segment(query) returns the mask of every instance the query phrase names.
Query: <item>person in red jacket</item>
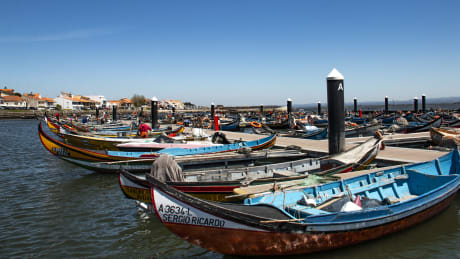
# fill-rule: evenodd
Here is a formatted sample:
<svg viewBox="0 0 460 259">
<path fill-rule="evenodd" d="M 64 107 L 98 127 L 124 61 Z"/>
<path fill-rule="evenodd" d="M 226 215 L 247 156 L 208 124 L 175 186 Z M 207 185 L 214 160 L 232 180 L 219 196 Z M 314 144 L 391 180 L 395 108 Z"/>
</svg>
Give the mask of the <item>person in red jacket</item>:
<svg viewBox="0 0 460 259">
<path fill-rule="evenodd" d="M 146 124 L 144 123 L 143 123 L 139 126 L 138 131 L 138 133 L 141 138 L 147 138 L 150 130 L 151 132 L 152 130 L 152 128 Z"/>
</svg>

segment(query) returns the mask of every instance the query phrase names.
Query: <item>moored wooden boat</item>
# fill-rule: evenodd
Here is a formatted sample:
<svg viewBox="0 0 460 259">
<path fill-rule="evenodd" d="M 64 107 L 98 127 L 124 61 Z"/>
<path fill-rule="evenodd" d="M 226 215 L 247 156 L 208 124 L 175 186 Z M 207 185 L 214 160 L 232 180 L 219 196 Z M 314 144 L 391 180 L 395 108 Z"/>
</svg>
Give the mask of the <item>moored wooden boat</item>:
<svg viewBox="0 0 460 259">
<path fill-rule="evenodd" d="M 244 148 L 252 150 L 259 150 L 269 148 L 275 144 L 276 140 L 276 135 L 272 135 L 261 139 L 250 141 L 227 144 L 216 146 L 211 146 L 195 148 L 190 148 L 186 149 L 182 148 L 167 148 L 157 151 L 152 155 L 157 156 L 159 154 L 167 154 L 175 156 L 182 156 L 215 153 L 230 152 L 238 150 Z M 139 152 L 110 151 L 106 151 L 109 155 L 139 158 L 144 157 L 149 157 L 151 153 Z"/>
<path fill-rule="evenodd" d="M 148 142 L 135 142 L 121 143 L 116 146 L 117 150 L 123 151 L 144 152 L 153 152 L 168 148 L 180 148 L 184 149 L 191 148 L 197 148 L 215 146 L 219 146 L 223 145 L 214 143 L 209 140 L 205 141 L 186 141 L 180 142 L 162 143 L 158 143 L 154 141 Z"/>
<path fill-rule="evenodd" d="M 314 126 L 313 127 L 309 127 L 302 125 L 299 123 L 297 123 L 299 129 L 295 130 L 296 131 L 291 131 L 285 134 L 281 135 L 282 136 L 291 137 L 295 137 L 309 139 L 318 140 L 325 139 L 327 136 L 328 129 L 326 128 L 318 128 Z"/>
<path fill-rule="evenodd" d="M 278 163 L 247 167 L 232 167 L 227 169 L 207 170 L 195 171 L 183 173 L 184 177 L 184 182 L 166 182 L 170 185 L 175 186 L 179 189 L 188 193 L 193 193 L 204 194 L 200 197 L 207 199 L 221 201 L 238 200 L 242 197 L 227 198 L 225 197 L 233 194 L 233 189 L 243 186 L 263 185 L 268 183 L 289 181 L 303 179 L 302 184 L 312 184 L 322 180 L 317 177 L 309 177 L 309 174 L 314 174 L 321 175 L 323 180 L 330 179 L 331 175 L 349 172 L 353 170 L 361 169 L 370 163 L 376 156 L 381 146 L 382 142 L 381 136 L 377 135 L 375 139 L 371 139 L 341 154 L 320 158 L 306 158 L 298 160 Z M 148 196 L 150 185 L 146 185 L 146 182 L 142 176 L 135 176 L 123 171 L 120 175 L 120 186 L 127 197 L 134 199 L 139 196 L 144 197 Z"/>
<path fill-rule="evenodd" d="M 442 120 L 441 116 L 429 122 L 424 124 L 425 125 L 410 127 L 406 127 L 401 131 L 404 133 L 411 133 L 427 131 L 431 128 L 434 127 L 440 127 Z"/>
<path fill-rule="evenodd" d="M 457 118 L 457 119 L 448 123 L 447 124 L 448 127 L 456 128 L 460 128 L 460 119 Z"/>
<path fill-rule="evenodd" d="M 119 144 L 131 142 L 152 142 L 157 138 L 149 138 L 143 139 L 137 138 L 115 138 L 99 137 L 82 135 L 78 135 L 60 132 L 56 134 L 64 139 L 68 143 L 79 147 L 96 150 L 121 150 L 116 146 Z"/>
<path fill-rule="evenodd" d="M 255 134 L 276 134 L 276 131 L 275 131 L 265 124 L 263 123 L 258 123 L 262 126 L 258 127 L 256 127 L 251 124 L 249 124 Z"/>
<path fill-rule="evenodd" d="M 456 129 L 431 128 L 430 129 L 430 136 L 432 141 L 435 145 L 452 148 L 457 148 L 460 144 L 460 130 Z"/>
<path fill-rule="evenodd" d="M 113 156 L 100 152 L 93 151 L 77 147 L 63 142 L 59 140 L 52 137 L 44 132 L 43 128 L 41 123 L 39 123 L 38 128 L 39 137 L 44 147 L 51 153 L 56 156 L 60 158 L 64 157 L 68 157 L 82 160 L 93 161 L 112 161 L 131 160 L 135 158 L 129 157 Z"/>
<path fill-rule="evenodd" d="M 295 159 L 305 157 L 305 153 L 283 150 L 279 151 L 271 150 L 262 150 L 248 153 L 230 152 L 225 153 L 207 154 L 174 157 L 175 160 L 183 170 L 192 170 L 200 168 L 221 168 L 223 169 L 240 165 L 252 164 L 261 162 L 266 163 L 275 161 L 275 162 Z M 132 173 L 142 174 L 150 171 L 155 158 L 120 161 L 99 162 L 89 161 L 67 157 L 60 157 L 61 159 L 90 170 L 105 173 L 119 173 L 120 170 L 126 170 Z"/>
<path fill-rule="evenodd" d="M 102 131 L 98 132 L 93 132 L 89 134 L 90 136 L 101 137 L 111 138 L 130 137 L 138 137 L 136 132 L 122 131 L 124 132 L 116 131 Z M 151 137 L 155 137 L 164 133 L 168 135 L 174 136 L 184 131 L 184 127 L 183 126 L 179 126 L 179 127 L 175 129 L 167 128 L 161 128 L 157 130 L 150 132 L 149 135 Z"/>
<path fill-rule="evenodd" d="M 301 135 L 302 138 L 309 139 L 319 140 L 324 139 L 327 137 L 328 128 L 320 128 L 316 131 L 312 132 Z"/>
<path fill-rule="evenodd" d="M 382 127 L 381 126 L 380 124 L 367 124 L 369 125 L 364 125 L 353 128 L 347 129 L 345 131 L 345 137 L 352 137 L 367 136 L 371 135 Z"/>
<path fill-rule="evenodd" d="M 58 133 L 60 128 L 60 126 L 59 125 L 55 123 L 50 121 L 47 117 L 45 117 L 45 121 L 50 130 L 54 133 Z"/>
<path fill-rule="evenodd" d="M 239 118 L 238 118 L 233 121 L 233 122 L 220 125 L 219 126 L 219 130 L 230 131 L 238 131 L 240 127 L 240 123 Z"/>
<path fill-rule="evenodd" d="M 274 129 L 288 129 L 289 127 L 289 120 L 287 119 L 279 121 L 272 121 L 265 123 L 269 128 Z"/>
<path fill-rule="evenodd" d="M 67 157 L 80 160 L 95 161 L 118 161 L 142 159 L 149 159 L 157 157 L 161 154 L 168 154 L 176 156 L 181 156 L 226 152 L 234 151 L 245 148 L 252 150 L 259 150 L 271 147 L 276 143 L 276 136 L 274 135 L 257 140 L 212 147 L 189 149 L 173 148 L 161 150 L 157 152 L 132 152 L 114 151 L 98 152 L 78 147 L 65 143 L 50 136 L 44 132 L 41 123 L 39 123 L 38 128 L 39 137 L 44 147 L 55 156 L 62 157 Z"/>
<path fill-rule="evenodd" d="M 318 186 L 304 188 L 300 190 L 278 191 L 247 199 L 244 205 L 212 202 L 199 199 L 186 194 L 150 176 L 146 178 L 152 186 L 151 191 L 152 204 L 159 219 L 171 232 L 194 244 L 218 253 L 236 255 L 285 255 L 310 253 L 354 245 L 406 229 L 422 222 L 436 215 L 446 208 L 452 201 L 460 187 L 460 173 L 459 150 L 453 152 L 432 161 L 402 166 L 359 176 Z"/>
<path fill-rule="evenodd" d="M 238 197 L 231 197 L 235 188 L 238 188 L 243 185 L 255 185 L 271 183 L 274 181 L 281 182 L 302 179 L 306 182 L 310 179 L 307 175 L 297 175 L 273 177 L 258 178 L 246 183 L 242 180 L 233 180 L 195 181 L 198 172 L 190 172 L 189 175 L 185 174 L 186 181 L 182 182 L 168 182 L 166 183 L 179 190 L 187 193 L 199 198 L 214 201 L 223 201 L 227 202 L 238 201 L 242 199 Z M 119 180 L 120 188 L 127 198 L 137 200 L 142 202 L 151 203 L 150 190 L 151 184 L 145 180 L 145 176 L 137 176 L 126 171 L 122 170 L 119 175 Z M 335 180 L 335 178 L 328 176 L 323 179 Z M 340 167 L 335 172 L 340 171 L 340 169 L 344 170 L 345 166 Z M 221 175 L 222 178 L 229 177 Z M 313 181 L 318 181 L 315 177 Z"/>
<path fill-rule="evenodd" d="M 423 116 L 417 116 L 415 113 L 412 118 L 414 121 L 425 124 L 428 123 L 434 119 L 431 119 L 431 117 Z"/>
</svg>

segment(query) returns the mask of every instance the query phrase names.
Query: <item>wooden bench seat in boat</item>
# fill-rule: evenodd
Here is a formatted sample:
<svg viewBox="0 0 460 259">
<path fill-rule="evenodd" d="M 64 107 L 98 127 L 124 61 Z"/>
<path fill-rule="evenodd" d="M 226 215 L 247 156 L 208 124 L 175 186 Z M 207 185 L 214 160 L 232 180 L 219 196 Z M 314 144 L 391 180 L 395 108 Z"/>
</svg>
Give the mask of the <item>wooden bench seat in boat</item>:
<svg viewBox="0 0 460 259">
<path fill-rule="evenodd" d="M 297 218 L 304 218 L 309 216 L 314 215 L 331 214 L 329 212 L 319 209 L 308 206 L 297 204 L 296 205 L 286 208 L 286 211 L 293 216 Z"/>
</svg>

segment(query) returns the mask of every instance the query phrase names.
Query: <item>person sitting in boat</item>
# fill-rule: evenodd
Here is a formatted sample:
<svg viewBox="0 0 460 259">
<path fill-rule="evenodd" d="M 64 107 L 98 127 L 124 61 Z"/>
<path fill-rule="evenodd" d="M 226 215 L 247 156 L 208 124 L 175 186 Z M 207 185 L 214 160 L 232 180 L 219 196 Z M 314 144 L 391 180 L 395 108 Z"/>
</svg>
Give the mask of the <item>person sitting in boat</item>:
<svg viewBox="0 0 460 259">
<path fill-rule="evenodd" d="M 146 124 L 144 123 L 143 123 L 139 126 L 138 131 L 138 135 L 142 138 L 147 138 L 149 134 L 149 131 L 152 131 L 152 128 Z"/>
</svg>

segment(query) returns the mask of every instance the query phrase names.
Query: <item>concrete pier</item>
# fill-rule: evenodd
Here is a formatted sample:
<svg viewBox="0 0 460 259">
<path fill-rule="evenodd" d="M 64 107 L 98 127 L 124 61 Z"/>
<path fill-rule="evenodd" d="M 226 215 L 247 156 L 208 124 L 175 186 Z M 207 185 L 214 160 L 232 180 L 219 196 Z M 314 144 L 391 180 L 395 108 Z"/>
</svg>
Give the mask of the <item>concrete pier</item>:
<svg viewBox="0 0 460 259">
<path fill-rule="evenodd" d="M 409 148 L 386 146 L 384 150 L 380 150 L 378 155 L 375 161 L 381 166 L 388 166 L 400 164 L 420 162 L 432 160 L 446 153 L 441 151 Z M 281 148 L 285 148 L 289 146 L 299 146 L 302 151 L 306 152 L 313 157 L 320 157 L 328 155 L 328 140 L 313 140 L 288 137 L 279 137 L 278 135 L 275 146 Z M 389 142 L 417 140 L 423 139 L 428 140 L 430 139 L 429 132 L 423 132 L 421 133 L 384 135 L 384 140 Z M 229 139 L 246 141 L 255 140 L 262 138 L 267 135 L 261 135 L 238 132 L 234 132 L 224 131 L 224 133 Z M 360 137 L 358 138 L 346 138 L 345 143 L 345 151 L 369 139 L 371 137 Z M 207 134 L 211 135 L 216 131 L 208 130 L 204 130 Z M 186 128 L 186 132 L 191 132 L 191 128 Z"/>
</svg>

